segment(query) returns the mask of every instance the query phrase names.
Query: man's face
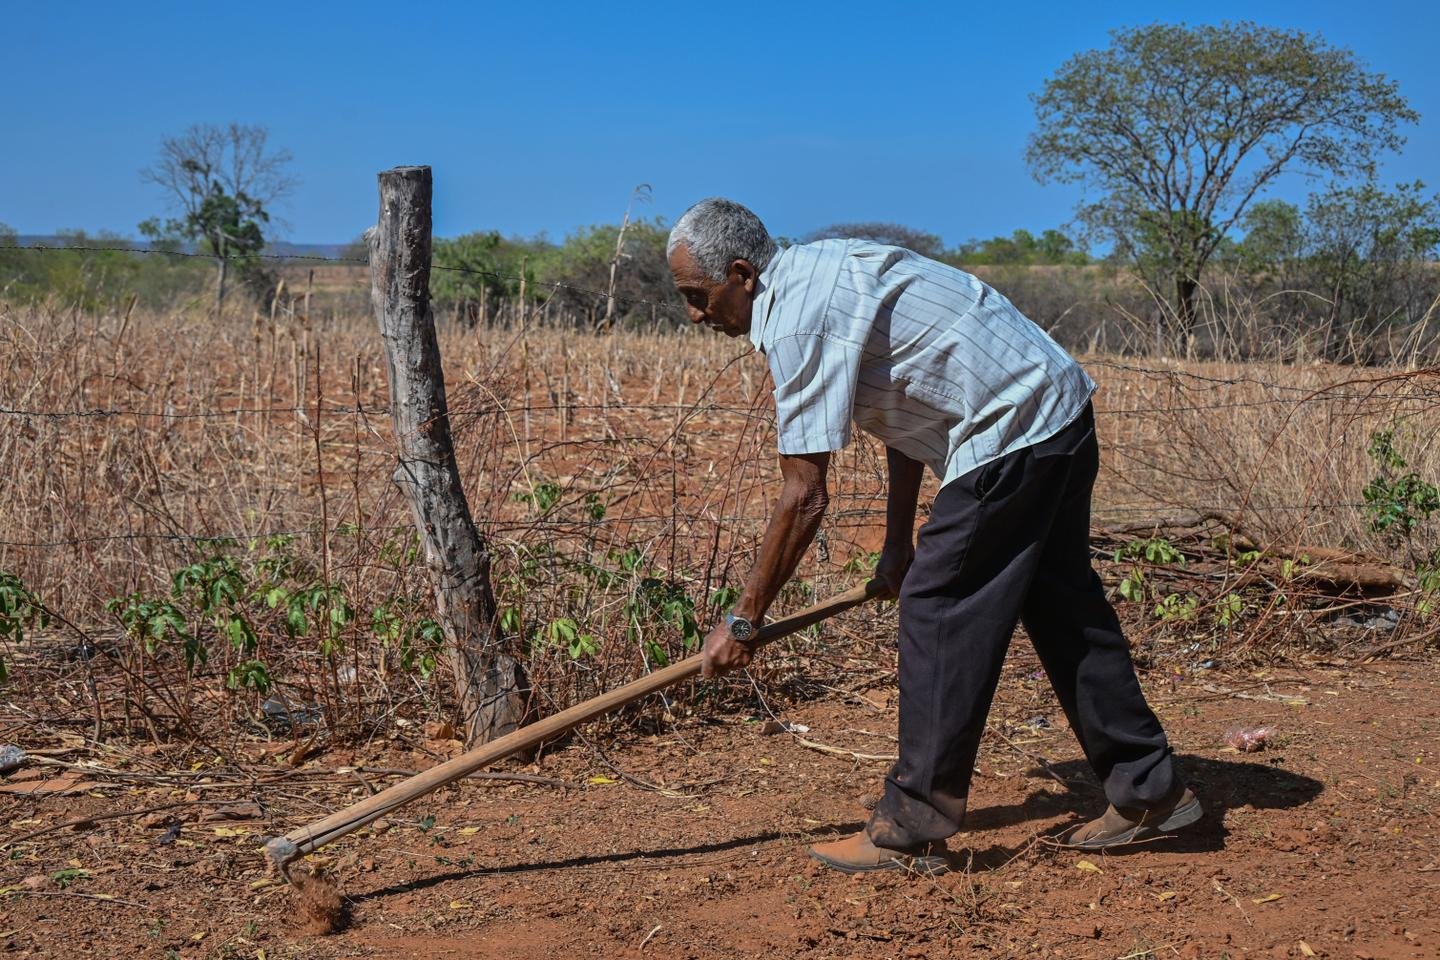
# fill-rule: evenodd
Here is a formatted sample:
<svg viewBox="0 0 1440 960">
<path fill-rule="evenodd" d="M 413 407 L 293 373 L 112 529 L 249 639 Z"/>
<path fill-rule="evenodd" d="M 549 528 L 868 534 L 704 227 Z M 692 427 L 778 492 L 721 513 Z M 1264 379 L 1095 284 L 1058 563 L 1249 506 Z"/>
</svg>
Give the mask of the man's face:
<svg viewBox="0 0 1440 960">
<path fill-rule="evenodd" d="M 757 287 L 758 274 L 752 264 L 742 258 L 731 262 L 724 280 L 716 281 L 707 276 L 694 261 L 687 245 L 682 243 L 677 246 L 669 258 L 669 265 L 678 289 L 685 298 L 689 319 L 696 324 L 704 324 L 732 338 L 747 335 L 751 326 L 752 303 Z"/>
</svg>

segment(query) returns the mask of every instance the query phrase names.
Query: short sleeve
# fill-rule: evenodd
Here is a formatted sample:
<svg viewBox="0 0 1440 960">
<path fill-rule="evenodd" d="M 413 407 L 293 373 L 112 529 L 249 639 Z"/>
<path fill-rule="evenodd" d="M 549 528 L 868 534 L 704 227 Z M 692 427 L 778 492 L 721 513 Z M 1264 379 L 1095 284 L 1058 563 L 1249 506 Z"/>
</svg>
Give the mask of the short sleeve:
<svg viewBox="0 0 1440 960">
<path fill-rule="evenodd" d="M 775 386 L 774 394 L 779 454 L 791 455 L 837 451 L 847 445 L 851 437 L 853 408 L 859 368 L 859 352 L 844 343 L 828 339 L 821 334 L 805 333 L 785 337 L 773 343 L 766 352 Z"/>
</svg>

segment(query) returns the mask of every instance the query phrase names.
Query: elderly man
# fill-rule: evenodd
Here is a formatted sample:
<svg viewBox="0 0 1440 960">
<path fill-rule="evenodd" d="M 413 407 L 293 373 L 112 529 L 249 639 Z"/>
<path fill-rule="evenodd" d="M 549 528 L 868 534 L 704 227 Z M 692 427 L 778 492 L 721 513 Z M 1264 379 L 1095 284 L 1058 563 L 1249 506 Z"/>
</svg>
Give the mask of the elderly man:
<svg viewBox="0 0 1440 960">
<path fill-rule="evenodd" d="M 759 218 L 738 203 L 712 197 L 688 209 L 669 234 L 668 261 L 691 318 L 733 338 L 748 335 L 773 372 L 782 489 L 751 575 L 731 613 L 704 638 L 705 676 L 745 667 L 753 656 L 747 641 L 812 541 L 827 505 L 826 477 L 831 453 L 849 443 L 853 423 L 885 444 L 889 474 L 886 537 L 875 575 L 899 601 L 899 759 L 886 777 L 884 793 L 864 830 L 843 840 L 811 846 L 811 856 L 841 871 L 947 868 L 945 840 L 962 826 L 973 767 L 1004 657 L 1016 623 L 1023 622 L 1065 713 L 1111 803 L 1104 815 L 1065 834 L 1070 845 L 1091 850 L 1132 842 L 1192 824 L 1202 816 L 1199 803 L 1180 778 L 1163 730 L 1140 691 L 1123 632 L 1089 560 L 1089 516 L 1099 457 L 1090 398 L 1096 386 L 1072 358 L 997 292 L 969 274 L 896 247 L 857 240 L 828 240 L 779 250 Z M 926 465 L 942 481 L 927 523 L 913 536 L 918 493 Z"/>
</svg>

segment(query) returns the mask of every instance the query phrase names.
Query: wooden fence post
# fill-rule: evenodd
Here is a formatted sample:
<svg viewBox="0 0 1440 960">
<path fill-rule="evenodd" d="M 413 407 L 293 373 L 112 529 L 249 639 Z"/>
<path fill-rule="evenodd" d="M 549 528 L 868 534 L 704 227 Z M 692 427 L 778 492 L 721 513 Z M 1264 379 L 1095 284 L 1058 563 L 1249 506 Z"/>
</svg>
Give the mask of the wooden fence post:
<svg viewBox="0 0 1440 960">
<path fill-rule="evenodd" d="M 378 225 L 367 232 L 372 280 L 372 304 L 385 347 L 391 399 L 391 412 L 400 458 L 392 479 L 409 500 L 435 594 L 439 619 L 447 640 L 461 714 L 460 732 L 471 746 L 508 733 L 525 721 L 528 691 L 523 668 L 501 633 L 489 575 L 490 555 L 475 526 L 461 484 L 452 441 L 441 361 L 429 295 L 432 242 L 432 172 L 428 166 L 396 168 L 379 174 L 380 207 Z"/>
</svg>

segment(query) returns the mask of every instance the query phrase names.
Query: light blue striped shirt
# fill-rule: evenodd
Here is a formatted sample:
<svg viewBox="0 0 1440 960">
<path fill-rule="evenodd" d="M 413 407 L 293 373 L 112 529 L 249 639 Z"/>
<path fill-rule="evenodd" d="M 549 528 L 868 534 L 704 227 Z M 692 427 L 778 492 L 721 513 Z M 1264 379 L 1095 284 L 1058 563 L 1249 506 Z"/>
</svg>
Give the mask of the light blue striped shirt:
<svg viewBox="0 0 1440 960">
<path fill-rule="evenodd" d="M 852 422 L 894 449 L 929 466 L 944 484 L 1000 456 L 1040 442 L 1060 431 L 1082 412 L 1096 386 L 1077 362 L 1003 296 L 970 274 L 897 247 L 856 240 L 827 240 L 780 250 L 760 276 L 752 311 L 751 341 L 767 358 L 773 376 L 779 453 L 789 455 L 839 450 L 850 441 Z"/>
</svg>

